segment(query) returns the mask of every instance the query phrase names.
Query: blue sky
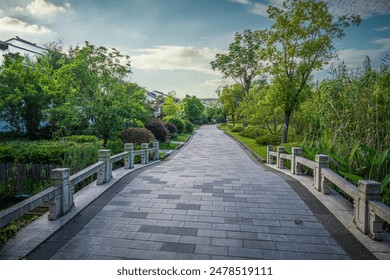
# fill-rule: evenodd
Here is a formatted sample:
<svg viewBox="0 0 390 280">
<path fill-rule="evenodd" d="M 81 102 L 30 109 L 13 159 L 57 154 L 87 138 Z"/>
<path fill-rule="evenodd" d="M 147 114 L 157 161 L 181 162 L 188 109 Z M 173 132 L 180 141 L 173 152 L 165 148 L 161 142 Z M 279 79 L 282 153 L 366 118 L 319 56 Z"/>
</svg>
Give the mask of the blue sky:
<svg viewBox="0 0 390 280">
<path fill-rule="evenodd" d="M 183 97 L 187 94 L 202 97 L 216 97 L 216 87 L 230 81 L 222 80 L 222 74 L 211 70 L 209 62 L 214 59 L 216 53 L 226 51 L 235 34 L 249 28 L 253 30 L 268 28 L 272 23 L 267 17 L 266 10 L 268 5 L 280 5 L 281 0 L 109 0 L 0 0 L 0 40 L 5 40 L 17 36 L 39 44 L 62 39 L 65 46 L 81 44 L 87 40 L 94 44 L 114 47 L 131 56 L 133 73 L 130 79 L 149 90 L 158 90 L 166 92 L 174 89 L 179 97 Z M 361 26 L 348 28 L 346 37 L 335 43 L 340 59 L 353 68 L 361 66 L 365 56 L 369 55 L 374 66 L 378 66 L 386 53 L 390 53 L 390 0 L 327 0 L 331 13 L 337 16 L 349 13 L 359 14 L 363 20 Z"/>
</svg>

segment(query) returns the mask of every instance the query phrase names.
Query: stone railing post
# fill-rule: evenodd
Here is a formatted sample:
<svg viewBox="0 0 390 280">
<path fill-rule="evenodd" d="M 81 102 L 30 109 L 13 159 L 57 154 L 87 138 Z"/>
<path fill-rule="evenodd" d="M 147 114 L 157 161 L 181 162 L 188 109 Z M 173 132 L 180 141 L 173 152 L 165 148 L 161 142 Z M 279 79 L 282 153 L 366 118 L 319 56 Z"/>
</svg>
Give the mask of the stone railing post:
<svg viewBox="0 0 390 280">
<path fill-rule="evenodd" d="M 147 143 L 142 143 L 141 145 L 141 149 L 145 152 L 141 155 L 141 164 L 147 164 L 149 159 L 149 155 L 148 150 L 149 144 Z"/>
<path fill-rule="evenodd" d="M 329 194 L 330 191 L 329 184 L 328 180 L 321 174 L 322 172 L 322 168 L 329 168 L 329 157 L 326 155 L 320 154 L 315 156 L 315 162 L 316 164 L 314 172 L 314 185 L 315 189 L 316 189 L 324 194 Z"/>
<path fill-rule="evenodd" d="M 58 168 L 50 171 L 50 175 L 52 183 L 52 186 L 58 188 L 59 192 L 53 199 L 49 201 L 49 212 L 48 216 L 49 220 L 55 220 L 59 218 L 63 215 L 70 211 L 74 203 L 73 198 L 74 188 L 71 184 L 69 180 L 70 174 L 70 168 Z"/>
<path fill-rule="evenodd" d="M 356 225 L 358 229 L 364 233 L 369 235 L 372 239 L 377 240 L 382 240 L 383 238 L 382 225 L 383 221 L 374 213 L 370 213 L 368 204 L 369 200 L 380 201 L 380 197 L 381 189 L 380 191 L 381 184 L 375 181 L 367 180 L 358 180 L 358 194 L 357 199 L 354 206 L 355 206 L 354 220 Z"/>
<path fill-rule="evenodd" d="M 270 154 L 270 152 L 273 152 L 273 146 L 271 145 L 267 145 L 267 163 L 269 164 L 273 164 L 273 158 Z"/>
<path fill-rule="evenodd" d="M 154 141 L 153 144 L 153 148 L 157 148 L 156 149 L 154 156 L 154 160 L 158 160 L 159 158 L 159 143 L 158 141 Z"/>
<path fill-rule="evenodd" d="M 134 148 L 134 144 L 132 143 L 125 143 L 124 146 L 124 150 L 125 152 L 129 152 L 129 154 L 124 160 L 124 169 L 130 169 L 134 168 L 134 154 L 133 156 Z"/>
<path fill-rule="evenodd" d="M 298 162 L 297 164 L 296 158 L 297 156 L 301 156 L 302 154 L 302 149 L 298 147 L 293 147 L 291 157 L 292 155 L 291 162 L 291 173 L 297 175 L 302 175 L 301 166 Z"/>
<path fill-rule="evenodd" d="M 283 147 L 278 147 L 277 150 L 277 168 L 282 169 L 284 168 L 284 160 L 285 159 L 281 158 L 280 154 L 285 153 L 285 148 Z"/>
<path fill-rule="evenodd" d="M 97 185 L 101 185 L 110 181 L 112 177 L 112 166 L 110 158 L 111 152 L 112 151 L 108 150 L 104 149 L 105 150 L 99 150 L 98 153 L 98 161 L 100 162 L 104 162 L 104 168 L 98 172 L 97 181 Z"/>
</svg>

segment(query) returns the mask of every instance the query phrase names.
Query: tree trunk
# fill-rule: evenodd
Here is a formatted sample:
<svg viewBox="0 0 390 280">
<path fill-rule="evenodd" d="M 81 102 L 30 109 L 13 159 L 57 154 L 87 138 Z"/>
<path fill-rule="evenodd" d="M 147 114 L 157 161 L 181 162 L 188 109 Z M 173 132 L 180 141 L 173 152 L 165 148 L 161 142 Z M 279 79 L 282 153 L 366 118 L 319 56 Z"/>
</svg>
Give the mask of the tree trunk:
<svg viewBox="0 0 390 280">
<path fill-rule="evenodd" d="M 290 121 L 291 111 L 285 111 L 284 123 L 282 137 L 281 143 L 287 143 L 288 139 L 288 133 L 289 125 Z"/>
<path fill-rule="evenodd" d="M 233 127 L 234 127 L 236 123 L 235 122 L 235 116 L 236 115 L 232 114 L 232 119 Z"/>
</svg>

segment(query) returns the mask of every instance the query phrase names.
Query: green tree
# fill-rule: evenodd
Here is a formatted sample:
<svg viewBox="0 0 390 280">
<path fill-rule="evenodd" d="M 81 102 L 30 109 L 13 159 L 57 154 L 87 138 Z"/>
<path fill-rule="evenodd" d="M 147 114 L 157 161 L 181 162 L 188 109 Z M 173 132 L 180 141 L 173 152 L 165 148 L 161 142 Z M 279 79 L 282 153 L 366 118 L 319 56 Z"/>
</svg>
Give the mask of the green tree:
<svg viewBox="0 0 390 280">
<path fill-rule="evenodd" d="M 29 139 L 36 139 L 39 135 L 39 130 L 41 123 L 45 120 L 45 116 L 44 112 L 48 107 L 50 103 L 49 89 L 50 89 L 52 80 L 50 79 L 51 69 L 46 56 L 40 57 L 34 62 L 27 57 L 22 57 L 17 54 L 14 57 L 6 56 L 3 65 L 0 66 L 0 99 L 1 117 L 11 125 L 15 130 L 26 133 Z"/>
<path fill-rule="evenodd" d="M 191 96 L 187 95 L 186 96 L 182 101 L 184 109 L 184 113 L 187 119 L 191 122 L 197 124 L 201 124 L 203 120 L 204 110 L 205 108 L 201 100 L 195 96 Z"/>
<path fill-rule="evenodd" d="M 248 93 L 252 82 L 255 78 L 261 74 L 263 56 L 260 55 L 263 49 L 263 42 L 256 39 L 255 33 L 248 29 L 247 29 L 241 34 L 236 32 L 234 42 L 229 45 L 229 50 L 227 54 L 223 53 L 218 53 L 215 60 L 210 63 L 213 70 L 218 70 L 222 72 L 224 79 L 229 77 L 242 87 L 245 93 Z"/>
<path fill-rule="evenodd" d="M 233 127 L 236 124 L 237 110 L 240 102 L 243 98 L 243 92 L 241 87 L 238 83 L 230 86 L 227 85 L 225 86 L 220 90 L 219 91 L 219 101 L 222 107 L 222 109 L 225 113 L 226 115 L 230 115 L 233 123 Z"/>
<path fill-rule="evenodd" d="M 283 3 L 283 7 L 270 6 L 268 9 L 269 18 L 275 21 L 270 30 L 266 31 L 259 31 L 257 34 L 260 42 L 267 41 L 268 54 L 267 58 L 270 62 L 269 72 L 281 88 L 279 95 L 279 102 L 282 106 L 284 111 L 284 124 L 281 142 L 286 144 L 291 114 L 295 111 L 304 99 L 308 89 L 308 85 L 312 71 L 320 69 L 335 57 L 333 42 L 335 38 L 342 38 L 345 34 L 344 29 L 351 24 L 359 24 L 360 20 L 359 16 L 352 15 L 350 16 L 346 15 L 336 19 L 328 10 L 328 6 L 325 2 L 313 0 L 288 0 Z"/>
<path fill-rule="evenodd" d="M 180 115 L 180 107 L 178 103 L 177 102 L 176 94 L 174 91 L 170 91 L 168 94 L 168 96 L 164 98 L 162 106 L 162 115 L 165 117 L 170 117 L 168 116 L 177 117 Z"/>
<path fill-rule="evenodd" d="M 129 113 L 131 110 L 131 95 L 125 92 L 130 88 L 122 81 L 127 75 L 131 73 L 130 61 L 128 56 L 123 55 L 115 49 L 108 49 L 104 47 L 97 47 L 87 42 L 85 46 L 72 48 L 69 51 L 69 55 L 70 63 L 63 66 L 56 72 L 57 84 L 58 85 L 56 98 L 59 103 L 55 110 L 62 113 L 64 119 L 54 119 L 54 117 L 62 114 L 51 114 L 53 121 L 61 126 L 67 126 L 69 120 L 74 120 L 74 113 L 80 118 L 81 123 L 89 122 L 93 133 L 103 138 L 105 147 L 108 139 L 124 128 L 125 120 L 132 117 Z"/>
</svg>

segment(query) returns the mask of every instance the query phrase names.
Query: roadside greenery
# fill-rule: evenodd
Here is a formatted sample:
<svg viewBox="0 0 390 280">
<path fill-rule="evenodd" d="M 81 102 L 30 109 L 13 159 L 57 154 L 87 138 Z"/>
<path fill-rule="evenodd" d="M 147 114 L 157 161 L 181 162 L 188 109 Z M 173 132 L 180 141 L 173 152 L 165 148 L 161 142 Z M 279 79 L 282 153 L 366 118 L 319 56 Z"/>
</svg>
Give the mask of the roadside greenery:
<svg viewBox="0 0 390 280">
<path fill-rule="evenodd" d="M 361 20 L 358 15 L 343 15 L 337 18 L 331 14 L 325 2 L 312 0 L 288 0 L 279 6 L 270 6 L 267 11 L 269 19 L 274 23 L 269 29 L 243 32 L 252 40 L 250 44 L 244 44 L 235 38 L 227 54 L 217 54 L 215 59 L 211 64 L 211 68 L 222 71 L 225 77 L 245 77 L 245 71 L 234 66 L 245 66 L 252 70 L 245 55 L 236 55 L 238 51 L 255 54 L 258 67 L 250 73 L 256 73 L 247 91 L 240 80 L 234 85 L 220 87 L 217 91 L 223 112 L 232 124 L 232 127 L 226 130 L 252 148 L 263 147 L 270 144 L 288 146 L 293 145 L 302 147 L 307 157 L 313 160 L 315 154 L 323 153 L 331 156 L 333 168 L 347 179 L 356 184 L 359 179 L 368 179 L 380 182 L 382 186 L 382 200 L 390 206 L 390 112 L 390 59 L 388 55 L 384 57 L 379 68 L 373 68 L 368 56 L 359 69 L 351 69 L 342 63 L 337 66 L 334 61 L 337 56 L 335 41 L 343 38 L 348 27 L 352 25 L 359 25 Z M 313 73 L 327 67 L 331 74 L 325 79 L 314 84 L 312 77 Z"/>
</svg>

